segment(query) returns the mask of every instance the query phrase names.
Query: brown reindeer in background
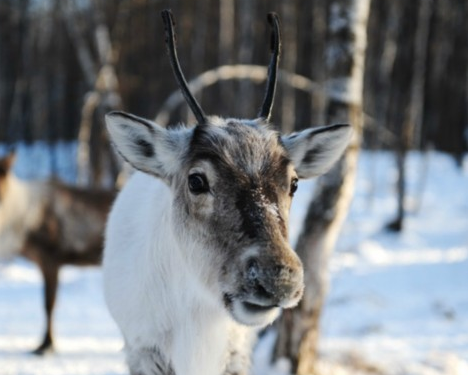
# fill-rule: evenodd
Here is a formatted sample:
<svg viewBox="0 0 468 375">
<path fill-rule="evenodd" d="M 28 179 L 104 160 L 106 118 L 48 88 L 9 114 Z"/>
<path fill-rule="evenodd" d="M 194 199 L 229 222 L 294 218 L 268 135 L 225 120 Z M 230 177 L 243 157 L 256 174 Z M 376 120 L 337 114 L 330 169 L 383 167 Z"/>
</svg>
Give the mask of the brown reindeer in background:
<svg viewBox="0 0 468 375">
<path fill-rule="evenodd" d="M 53 349 L 53 330 L 52 317 L 55 301 L 60 267 L 64 265 L 86 266 L 100 264 L 103 245 L 103 233 L 107 214 L 114 197 L 114 192 L 82 189 L 64 185 L 56 181 L 24 181 L 17 178 L 12 171 L 15 155 L 12 153 L 0 159 L 0 260 L 20 255 L 34 262 L 40 269 L 44 282 L 44 304 L 46 316 L 46 328 L 42 342 L 33 353 L 40 354 Z"/>
</svg>

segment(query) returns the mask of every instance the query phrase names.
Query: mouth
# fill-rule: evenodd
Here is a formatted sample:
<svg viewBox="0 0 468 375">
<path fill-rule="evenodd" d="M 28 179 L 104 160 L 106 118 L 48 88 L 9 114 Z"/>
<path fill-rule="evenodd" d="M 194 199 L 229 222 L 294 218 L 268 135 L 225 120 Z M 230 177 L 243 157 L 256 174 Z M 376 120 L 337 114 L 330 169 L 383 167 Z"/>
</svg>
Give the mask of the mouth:
<svg viewBox="0 0 468 375">
<path fill-rule="evenodd" d="M 275 308 L 277 308 L 277 306 L 267 306 L 254 303 L 246 301 L 242 301 L 244 302 L 241 302 L 246 311 L 248 311 L 254 314 L 257 313 L 264 313 L 270 311 Z"/>
<path fill-rule="evenodd" d="M 234 320 L 241 324 L 249 326 L 265 326 L 272 323 L 278 316 L 280 312 L 280 308 L 275 305 L 265 305 L 253 300 L 237 297 L 227 294 L 223 296 L 225 306 L 228 311 Z"/>
</svg>

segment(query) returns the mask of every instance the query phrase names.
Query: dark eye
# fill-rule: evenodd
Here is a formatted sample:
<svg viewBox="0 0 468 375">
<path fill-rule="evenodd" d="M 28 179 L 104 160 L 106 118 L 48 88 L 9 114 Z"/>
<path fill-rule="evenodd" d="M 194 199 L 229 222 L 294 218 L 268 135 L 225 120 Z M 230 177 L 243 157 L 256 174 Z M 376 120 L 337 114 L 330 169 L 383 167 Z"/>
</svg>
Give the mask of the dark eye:
<svg viewBox="0 0 468 375">
<path fill-rule="evenodd" d="M 292 197 L 297 190 L 298 188 L 298 180 L 297 178 L 293 178 L 291 182 L 290 189 L 290 194 Z"/>
<path fill-rule="evenodd" d="M 205 193 L 209 191 L 209 186 L 207 180 L 205 176 L 201 174 L 196 173 L 194 174 L 189 175 L 188 180 L 188 184 L 190 191 L 194 194 L 200 194 Z"/>
</svg>

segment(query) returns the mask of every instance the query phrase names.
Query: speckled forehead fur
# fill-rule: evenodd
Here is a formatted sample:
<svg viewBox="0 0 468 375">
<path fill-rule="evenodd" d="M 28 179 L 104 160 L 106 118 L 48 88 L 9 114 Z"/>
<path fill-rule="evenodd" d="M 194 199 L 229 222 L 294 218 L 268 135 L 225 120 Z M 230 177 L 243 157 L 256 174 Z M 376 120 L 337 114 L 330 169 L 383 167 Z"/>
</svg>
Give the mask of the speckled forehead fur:
<svg viewBox="0 0 468 375">
<path fill-rule="evenodd" d="M 186 156 L 188 169 L 202 161 L 208 161 L 214 168 L 217 176 L 214 197 L 216 208 L 209 227 L 215 229 L 212 234 L 216 237 L 216 233 L 223 233 L 222 238 L 218 239 L 224 249 L 259 242 L 276 242 L 278 237 L 282 238 L 280 242 L 284 241 L 288 236 L 287 219 L 290 201 L 289 193 L 292 165 L 280 140 L 279 133 L 270 129 L 263 124 L 240 120 L 215 118 L 214 122 L 207 126 L 195 128 L 191 142 Z"/>
<path fill-rule="evenodd" d="M 226 173 L 230 173 L 241 182 L 245 179 L 256 180 L 260 178 L 264 181 L 269 178 L 285 177 L 287 173 L 287 168 L 290 163 L 288 156 L 280 141 L 279 133 L 270 129 L 264 124 L 258 124 L 252 121 L 233 119 L 222 119 L 212 116 L 210 125 L 195 128 L 187 156 L 190 164 L 201 159 L 209 160 Z"/>
</svg>

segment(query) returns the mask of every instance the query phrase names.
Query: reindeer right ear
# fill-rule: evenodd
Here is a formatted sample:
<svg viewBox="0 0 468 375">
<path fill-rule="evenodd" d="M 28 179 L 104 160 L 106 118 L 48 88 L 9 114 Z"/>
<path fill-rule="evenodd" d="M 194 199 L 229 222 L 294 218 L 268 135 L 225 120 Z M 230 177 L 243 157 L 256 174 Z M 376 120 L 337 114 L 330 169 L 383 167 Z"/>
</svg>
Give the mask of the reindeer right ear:
<svg viewBox="0 0 468 375">
<path fill-rule="evenodd" d="M 179 168 L 183 153 L 187 149 L 190 136 L 190 130 L 186 129 L 180 130 L 168 130 L 148 120 L 123 112 L 114 111 L 105 116 L 107 127 L 113 143 L 121 156 L 135 168 L 144 172 L 166 179 L 170 178 Z"/>
<path fill-rule="evenodd" d="M 283 144 L 288 152 L 293 163 L 299 178 L 311 178 L 326 173 L 339 158 L 347 147 L 351 137 L 352 130 L 351 126 L 344 124 L 338 124 L 329 126 L 310 128 L 294 134 L 288 135 L 282 137 Z"/>
</svg>

